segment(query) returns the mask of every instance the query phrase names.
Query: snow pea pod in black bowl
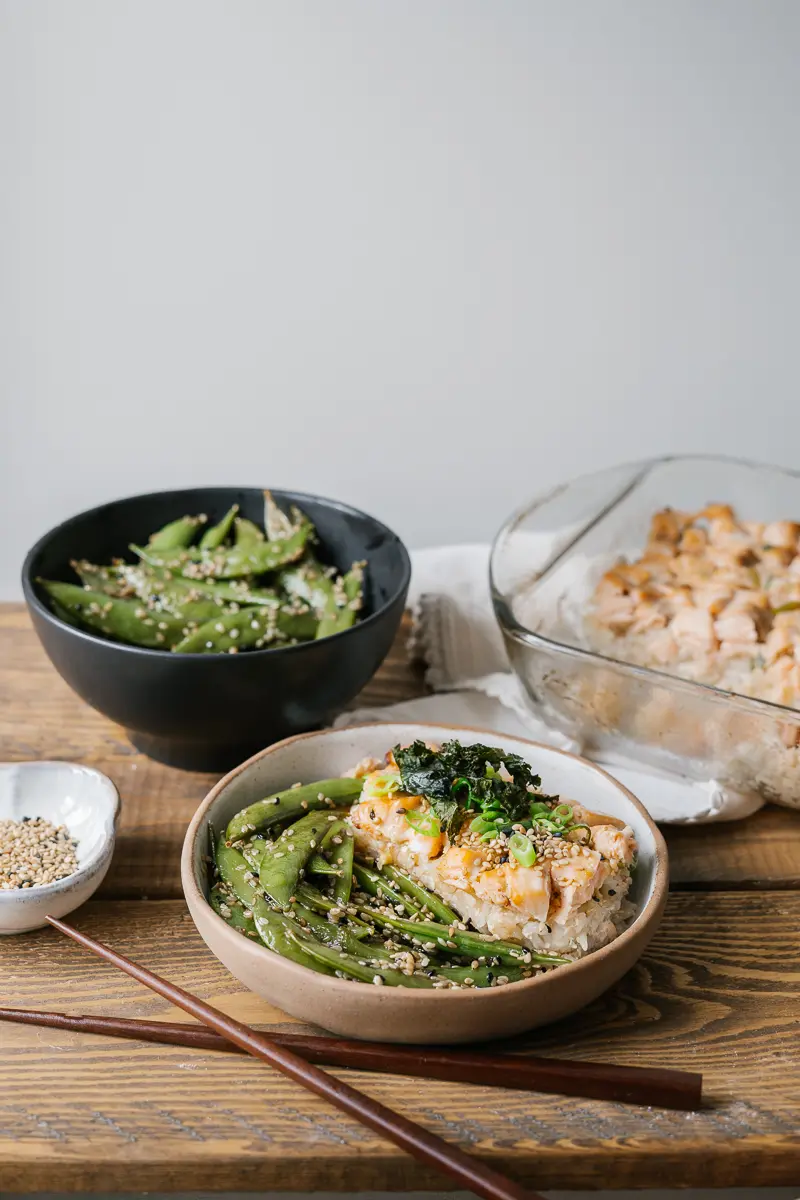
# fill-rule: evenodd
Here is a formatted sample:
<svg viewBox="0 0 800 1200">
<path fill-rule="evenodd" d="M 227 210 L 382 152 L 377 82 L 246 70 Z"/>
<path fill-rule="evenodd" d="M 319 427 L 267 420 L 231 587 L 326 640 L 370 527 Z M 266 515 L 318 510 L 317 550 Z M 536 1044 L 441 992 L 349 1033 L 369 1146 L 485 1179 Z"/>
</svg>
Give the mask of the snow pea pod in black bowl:
<svg viewBox="0 0 800 1200">
<path fill-rule="evenodd" d="M 339 502 L 296 492 L 272 492 L 280 511 L 300 510 L 314 529 L 313 559 L 345 579 L 355 563 L 365 563 L 357 620 L 350 623 L 323 617 L 315 637 L 301 641 L 281 636 L 235 653 L 212 653 L 187 638 L 180 654 L 157 642 L 149 646 L 114 640 L 114 634 L 90 627 L 57 599 L 71 597 L 64 585 L 87 585 L 101 593 L 110 585 L 106 572 L 116 559 L 168 571 L 177 580 L 185 577 L 166 562 L 172 556 L 180 561 L 183 551 L 147 543 L 152 534 L 189 515 L 203 514 L 207 520 L 191 539 L 191 558 L 226 562 L 234 552 L 260 566 L 265 551 L 246 542 L 264 522 L 264 492 L 254 488 L 200 488 L 154 493 L 115 501 L 72 517 L 43 536 L 30 551 L 23 566 L 22 586 L 36 632 L 56 669 L 83 700 L 124 727 L 136 747 L 159 761 L 190 769 L 220 771 L 279 738 L 327 725 L 356 696 L 376 671 L 393 642 L 404 608 L 410 577 L 410 559 L 400 539 L 377 519 Z M 262 602 L 257 618 L 266 621 L 273 591 L 302 588 L 307 582 L 282 564 L 282 576 L 260 571 L 251 599 Z M 216 590 L 232 589 L 234 616 L 241 576 L 223 580 L 210 576 Z M 202 615 L 204 579 L 189 571 L 187 578 L 199 582 L 189 600 Z M 100 565 L 100 573 L 89 579 L 75 575 L 74 562 Z M 225 519 L 234 507 L 242 529 L 225 528 Z M 311 611 L 325 600 L 312 593 L 305 598 Z M 169 613 L 163 614 L 168 643 L 173 641 Z M 216 529 L 221 543 L 209 546 L 209 532 Z M 219 621 L 227 622 L 231 614 L 226 608 Z"/>
</svg>

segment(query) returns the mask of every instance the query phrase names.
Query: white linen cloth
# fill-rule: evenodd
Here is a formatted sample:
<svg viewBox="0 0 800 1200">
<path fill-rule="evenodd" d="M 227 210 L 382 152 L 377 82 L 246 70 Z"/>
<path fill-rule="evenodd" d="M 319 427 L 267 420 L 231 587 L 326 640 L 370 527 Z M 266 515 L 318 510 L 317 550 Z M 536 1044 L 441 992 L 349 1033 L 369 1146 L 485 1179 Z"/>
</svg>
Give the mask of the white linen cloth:
<svg viewBox="0 0 800 1200">
<path fill-rule="evenodd" d="M 360 709 L 341 715 L 336 727 L 372 720 L 424 722 L 470 726 L 525 737 L 581 754 L 581 747 L 566 736 L 545 726 L 533 713 L 520 683 L 510 669 L 501 636 L 492 611 L 488 580 L 488 545 L 461 545 L 422 550 L 412 553 L 413 572 L 409 601 L 413 616 L 412 650 L 427 663 L 426 680 L 433 691 L 432 695 L 376 709 Z M 637 795 L 656 821 L 664 823 L 695 823 L 737 819 L 755 812 L 764 803 L 758 795 L 733 792 L 713 780 L 703 783 L 641 766 L 624 757 L 607 754 L 594 759 Z"/>
</svg>

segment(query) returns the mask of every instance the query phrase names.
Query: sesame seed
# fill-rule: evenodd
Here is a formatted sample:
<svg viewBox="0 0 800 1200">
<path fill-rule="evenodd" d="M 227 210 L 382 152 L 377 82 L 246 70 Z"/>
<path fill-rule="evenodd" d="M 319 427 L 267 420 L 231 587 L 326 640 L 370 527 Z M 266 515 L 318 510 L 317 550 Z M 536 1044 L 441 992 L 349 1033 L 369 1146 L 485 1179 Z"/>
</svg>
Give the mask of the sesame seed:
<svg viewBox="0 0 800 1200">
<path fill-rule="evenodd" d="M 20 820 L 0 820 L 0 890 L 26 889 L 49 884 L 75 873 L 78 869 L 77 843 L 64 825 L 56 826 L 42 817 L 34 817 Z"/>
</svg>

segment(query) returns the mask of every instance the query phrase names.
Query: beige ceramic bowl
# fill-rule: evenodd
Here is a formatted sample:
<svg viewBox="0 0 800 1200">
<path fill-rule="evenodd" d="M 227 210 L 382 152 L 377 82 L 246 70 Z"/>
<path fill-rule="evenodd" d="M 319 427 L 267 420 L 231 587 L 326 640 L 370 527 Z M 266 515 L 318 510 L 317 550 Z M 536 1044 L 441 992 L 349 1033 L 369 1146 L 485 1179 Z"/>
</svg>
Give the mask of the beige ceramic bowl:
<svg viewBox="0 0 800 1200">
<path fill-rule="evenodd" d="M 657 930 L 667 899 L 667 856 L 664 840 L 642 806 L 626 788 L 588 761 L 535 743 L 480 731 L 431 725 L 375 724 L 302 735 L 274 744 L 229 773 L 210 792 L 188 827 L 182 854 L 182 884 L 189 909 L 202 938 L 222 963 L 247 987 L 290 1014 L 346 1037 L 409 1043 L 459 1043 L 514 1035 L 569 1015 L 595 999 L 634 965 Z M 542 777 L 544 788 L 632 826 L 640 849 L 632 897 L 639 911 L 632 923 L 613 943 L 579 961 L 538 977 L 494 989 L 472 990 L 416 990 L 370 985 L 331 978 L 285 960 L 231 929 L 207 904 L 207 853 L 209 821 L 219 831 L 239 809 L 292 784 L 341 775 L 365 756 L 382 757 L 392 745 L 417 738 L 436 743 L 450 738 L 499 746 L 527 758 Z"/>
</svg>

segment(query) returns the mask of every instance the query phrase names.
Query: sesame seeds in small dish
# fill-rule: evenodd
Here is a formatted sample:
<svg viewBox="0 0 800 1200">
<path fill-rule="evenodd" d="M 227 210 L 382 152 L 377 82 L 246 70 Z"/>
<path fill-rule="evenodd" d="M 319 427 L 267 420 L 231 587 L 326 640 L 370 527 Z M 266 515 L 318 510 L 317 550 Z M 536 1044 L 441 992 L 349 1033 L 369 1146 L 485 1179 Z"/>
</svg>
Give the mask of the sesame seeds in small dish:
<svg viewBox="0 0 800 1200">
<path fill-rule="evenodd" d="M 20 933 L 43 927 L 47 915 L 63 917 L 90 898 L 105 877 L 113 854 L 119 798 L 113 783 L 102 773 L 79 764 L 46 761 L 0 764 L 0 934 Z"/>
</svg>

